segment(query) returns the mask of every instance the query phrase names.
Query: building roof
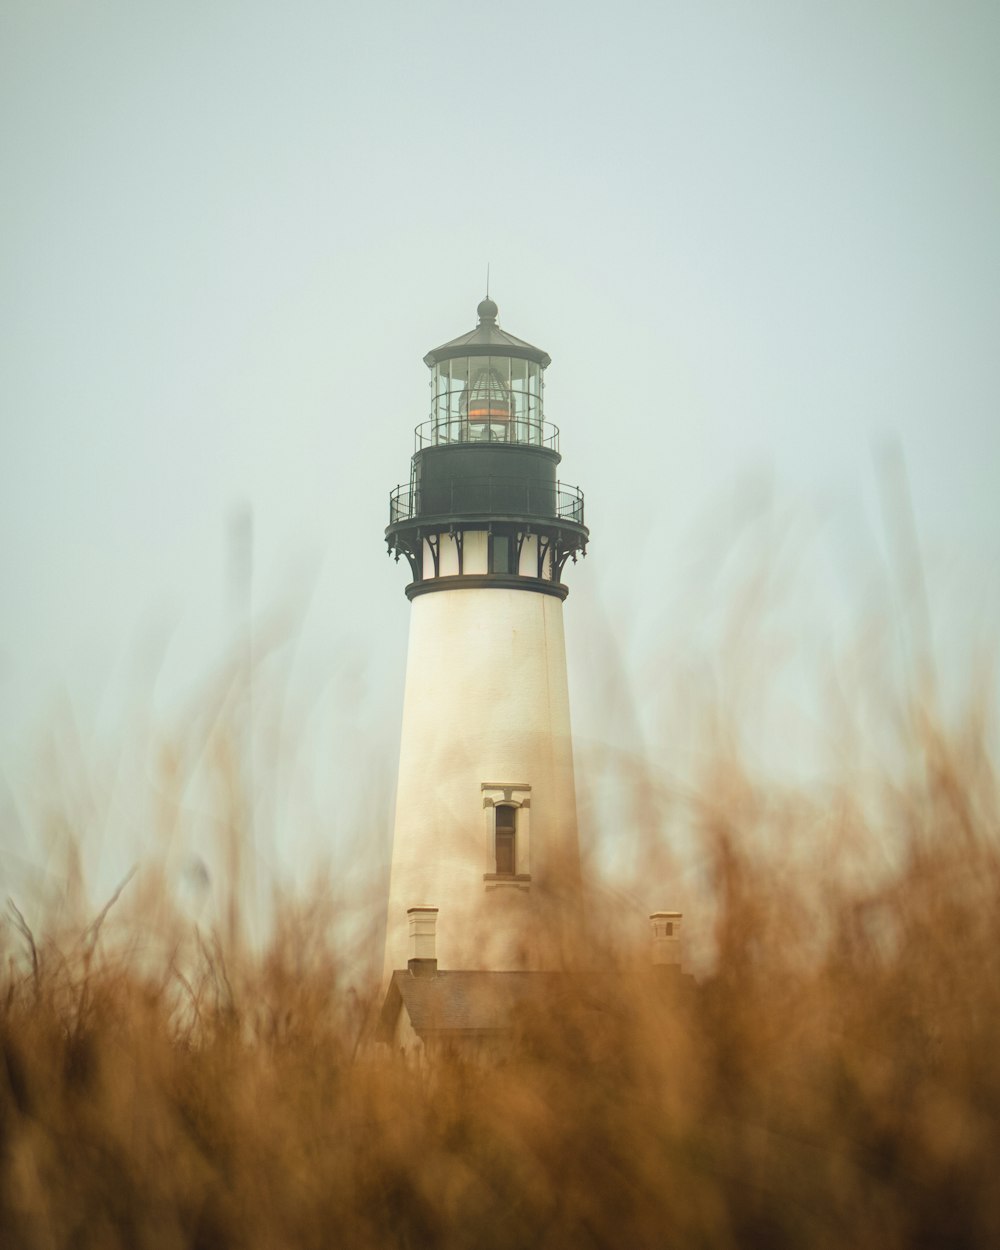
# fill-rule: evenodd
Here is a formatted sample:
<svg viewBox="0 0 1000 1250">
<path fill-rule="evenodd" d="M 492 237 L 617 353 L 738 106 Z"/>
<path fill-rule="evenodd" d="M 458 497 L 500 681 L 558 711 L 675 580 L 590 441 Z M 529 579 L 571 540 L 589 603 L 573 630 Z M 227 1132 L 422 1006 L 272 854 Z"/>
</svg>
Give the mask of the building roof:
<svg viewBox="0 0 1000 1250">
<path fill-rule="evenodd" d="M 395 1024 L 401 1009 L 405 1008 L 411 1024 L 421 1039 L 445 1033 L 482 1034 L 507 1032 L 511 1029 L 519 1013 L 548 1004 L 565 981 L 564 974 L 557 972 L 440 971 L 434 974 L 415 976 L 407 970 L 396 970 L 393 975 L 384 1000 L 376 1032 L 377 1041 L 391 1041 Z"/>
<path fill-rule="evenodd" d="M 478 305 L 479 323 L 475 329 L 431 350 L 424 358 L 424 362 L 430 367 L 443 360 L 464 356 L 498 355 L 533 360 L 545 368 L 552 362 L 550 356 L 543 350 L 499 328 L 496 322 L 498 311 L 496 303 L 487 298 Z"/>
</svg>

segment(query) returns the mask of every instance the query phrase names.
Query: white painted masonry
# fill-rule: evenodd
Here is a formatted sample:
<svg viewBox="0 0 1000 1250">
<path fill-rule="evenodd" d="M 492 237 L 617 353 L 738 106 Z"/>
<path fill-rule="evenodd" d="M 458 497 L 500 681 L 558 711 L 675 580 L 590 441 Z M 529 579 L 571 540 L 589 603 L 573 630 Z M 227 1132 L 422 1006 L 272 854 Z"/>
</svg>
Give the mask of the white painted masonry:
<svg viewBox="0 0 1000 1250">
<path fill-rule="evenodd" d="M 577 887 L 579 868 L 574 780 L 561 599 L 538 591 L 479 586 L 422 594 L 412 600 L 386 939 L 384 974 L 408 967 L 408 908 L 424 905 L 438 908 L 436 952 L 441 969 L 487 970 L 552 969 L 559 967 L 558 943 L 549 929 L 553 901 Z M 497 879 L 492 841 L 496 802 L 517 806 L 516 880 Z M 443 535 L 442 552 L 452 543 Z"/>
</svg>

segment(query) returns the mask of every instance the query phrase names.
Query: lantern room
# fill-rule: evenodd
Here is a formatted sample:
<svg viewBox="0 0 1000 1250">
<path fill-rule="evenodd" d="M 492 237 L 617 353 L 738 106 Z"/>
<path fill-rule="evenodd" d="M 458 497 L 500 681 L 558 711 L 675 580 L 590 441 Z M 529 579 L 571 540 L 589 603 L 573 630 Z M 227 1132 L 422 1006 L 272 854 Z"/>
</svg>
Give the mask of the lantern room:
<svg viewBox="0 0 1000 1250">
<path fill-rule="evenodd" d="M 557 433 L 553 427 L 547 427 L 543 418 L 543 373 L 550 361 L 548 354 L 502 330 L 497 326 L 498 306 L 488 297 L 478 305 L 479 324 L 475 330 L 428 353 L 424 361 L 431 369 L 432 406 L 430 420 L 418 429 L 418 446 L 460 443 L 511 443 L 554 447 Z"/>
<path fill-rule="evenodd" d="M 479 302 L 477 328 L 429 352 L 423 359 L 431 371 L 432 415 L 417 427 L 409 480 L 392 491 L 386 539 L 390 552 L 408 559 L 414 578 L 406 593 L 411 597 L 438 590 L 478 584 L 530 590 L 546 595 L 565 596 L 560 574 L 566 561 L 586 551 L 588 531 L 584 523 L 582 492 L 556 478 L 560 457 L 557 428 L 543 420 L 543 375 L 550 362 L 549 354 L 499 328 L 497 306 L 489 297 Z"/>
</svg>

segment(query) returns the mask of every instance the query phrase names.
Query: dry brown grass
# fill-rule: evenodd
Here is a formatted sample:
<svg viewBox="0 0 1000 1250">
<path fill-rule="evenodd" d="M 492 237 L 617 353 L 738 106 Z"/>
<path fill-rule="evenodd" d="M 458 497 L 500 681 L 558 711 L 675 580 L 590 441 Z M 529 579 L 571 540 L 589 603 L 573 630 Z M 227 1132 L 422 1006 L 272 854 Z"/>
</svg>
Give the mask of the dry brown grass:
<svg viewBox="0 0 1000 1250">
<path fill-rule="evenodd" d="M 353 963 L 322 906 L 280 909 L 271 943 L 258 955 L 158 912 L 156 940 L 142 886 L 133 882 L 102 922 L 70 936 L 35 933 L 10 910 L 0 1014 L 0 1237 L 3 1247 L 620 1247 L 967 1247 L 1000 1245 L 1000 869 L 996 779 L 973 738 L 950 743 L 925 732 L 913 737 L 912 783 L 887 785 L 878 829 L 850 792 L 815 798 L 751 787 L 732 764 L 721 765 L 710 798 L 696 804 L 714 919 L 713 964 L 690 995 L 670 989 L 627 942 L 596 938 L 544 1018 L 525 1019 L 507 1055 L 490 1065 L 468 1064 L 453 1056 L 416 1069 L 367 1042 L 376 995 L 348 983 Z M 824 820 L 824 851 L 791 867 L 761 845 L 760 828 L 813 827 Z M 890 840 L 897 853 L 876 875 L 844 869 L 830 849 Z"/>
</svg>

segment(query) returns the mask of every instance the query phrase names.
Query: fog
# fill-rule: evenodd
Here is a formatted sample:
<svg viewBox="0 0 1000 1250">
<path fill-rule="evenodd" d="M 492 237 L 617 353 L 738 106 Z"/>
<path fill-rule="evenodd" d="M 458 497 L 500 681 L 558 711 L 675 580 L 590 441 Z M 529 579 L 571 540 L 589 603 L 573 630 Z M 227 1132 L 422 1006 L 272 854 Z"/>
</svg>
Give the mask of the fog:
<svg viewBox="0 0 1000 1250">
<path fill-rule="evenodd" d="M 894 674 L 929 652 L 943 703 L 960 702 L 969 663 L 992 644 L 1000 605 L 1000 352 L 1000 17 L 990 4 L 622 4 L 590 14 L 572 5 L 134 4 L 13 1 L 0 11 L 0 145 L 6 185 L 0 208 L 0 577 L 0 744 L 5 877 L 57 872 L 29 814 L 48 782 L 107 752 L 112 779 L 143 772 L 146 746 L 220 707 L 245 727 L 247 704 L 217 693 L 237 673 L 258 673 L 256 771 L 284 751 L 262 876 L 293 875 L 342 848 L 337 819 L 368 831 L 376 859 L 388 833 L 407 631 L 406 575 L 384 553 L 388 490 L 407 477 L 413 426 L 428 416 L 426 350 L 473 327 L 488 263 L 502 327 L 550 351 L 545 415 L 562 429 L 562 478 L 585 490 L 591 552 L 567 573 L 571 695 L 584 784 L 596 784 L 587 761 L 619 751 L 677 775 L 697 765 L 692 704 L 735 705 L 762 766 L 812 769 L 827 728 L 816 731 L 817 673 L 836 676 L 843 699 L 895 697 Z M 89 860 L 101 881 L 113 881 L 151 838 L 119 792 L 120 832 L 100 806 Z M 607 818 L 594 799 L 591 835 Z"/>
</svg>

